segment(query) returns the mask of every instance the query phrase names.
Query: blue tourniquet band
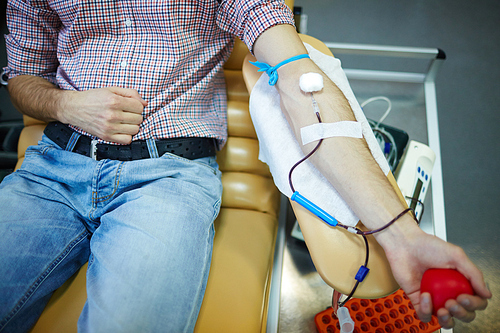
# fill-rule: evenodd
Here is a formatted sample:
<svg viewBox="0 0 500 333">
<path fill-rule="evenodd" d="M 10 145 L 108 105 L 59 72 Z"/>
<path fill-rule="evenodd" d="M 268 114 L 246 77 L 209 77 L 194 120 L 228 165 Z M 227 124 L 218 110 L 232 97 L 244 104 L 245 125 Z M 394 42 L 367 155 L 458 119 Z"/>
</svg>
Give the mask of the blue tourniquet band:
<svg viewBox="0 0 500 333">
<path fill-rule="evenodd" d="M 270 66 L 269 64 L 262 62 L 257 61 L 253 62 L 249 62 L 259 68 L 258 72 L 262 72 L 265 71 L 268 75 L 270 77 L 269 81 L 269 85 L 275 85 L 278 79 L 277 69 L 282 66 L 288 63 L 301 59 L 305 58 L 309 58 L 309 54 L 303 54 L 295 56 L 294 56 L 283 61 L 279 63 L 275 66 Z"/>
</svg>

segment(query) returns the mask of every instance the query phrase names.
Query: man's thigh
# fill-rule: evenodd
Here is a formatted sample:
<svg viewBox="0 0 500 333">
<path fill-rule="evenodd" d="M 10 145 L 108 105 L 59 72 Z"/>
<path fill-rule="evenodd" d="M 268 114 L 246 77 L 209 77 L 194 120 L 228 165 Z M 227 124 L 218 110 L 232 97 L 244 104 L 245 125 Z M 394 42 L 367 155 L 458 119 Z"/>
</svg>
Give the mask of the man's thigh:
<svg viewBox="0 0 500 333">
<path fill-rule="evenodd" d="M 79 328 L 83 331 L 98 329 L 104 331 L 181 331 L 193 329 L 205 290 L 211 257 L 214 231 L 213 222 L 218 214 L 222 189 L 220 179 L 220 174 L 215 165 L 205 162 L 188 161 L 174 157 L 138 163 L 126 163 L 120 173 L 120 188 L 113 199 L 105 202 L 93 213 L 100 216 L 100 224 L 91 238 L 91 254 L 87 276 L 88 299 L 79 322 Z"/>
<path fill-rule="evenodd" d="M 4 179 L 0 187 L 0 331 L 3 327 L 7 331 L 24 331 L 30 328 L 36 321 L 53 291 L 71 276 L 89 259 L 89 234 L 78 217 L 49 182 L 25 171 L 18 171 Z"/>
</svg>

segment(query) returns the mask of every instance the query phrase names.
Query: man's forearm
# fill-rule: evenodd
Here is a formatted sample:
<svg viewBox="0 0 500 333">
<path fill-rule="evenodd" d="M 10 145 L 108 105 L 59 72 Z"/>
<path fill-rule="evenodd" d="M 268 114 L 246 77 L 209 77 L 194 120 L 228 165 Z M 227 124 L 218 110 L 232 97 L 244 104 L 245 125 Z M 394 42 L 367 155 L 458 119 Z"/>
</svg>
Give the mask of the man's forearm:
<svg viewBox="0 0 500 333">
<path fill-rule="evenodd" d="M 9 80 L 8 89 L 13 105 L 23 114 L 46 122 L 59 120 L 59 113 L 62 97 L 64 92 L 48 81 L 40 77 L 35 76 L 21 75 L 13 78 Z"/>
<path fill-rule="evenodd" d="M 379 228 L 397 216 L 404 208 L 398 196 L 374 159 L 364 139 L 342 138 L 325 139 L 318 151 L 312 156 L 311 160 L 322 173 L 332 183 L 349 205 L 368 228 L 373 229 Z M 301 75 L 308 72 L 323 73 L 310 59 L 302 59 L 288 64 L 278 69 L 279 78 L 276 87 L 280 94 L 282 106 L 291 126 L 300 142 L 300 128 L 317 123 L 317 119 L 312 111 L 311 100 L 310 96 L 301 91 L 298 83 Z M 304 46 L 292 27 L 283 25 L 270 28 L 260 36 L 254 46 L 254 53 L 259 60 L 274 65 L 294 55 L 306 53 Z M 324 87 L 322 91 L 314 94 L 321 110 L 322 120 L 327 123 L 356 119 L 349 104 L 342 92 L 324 75 Z M 382 246 L 391 246 L 395 234 L 406 233 L 408 228 L 414 228 L 415 224 L 410 216 L 406 215 L 393 227 L 376 236 Z M 315 144 L 313 143 L 303 147 L 304 152 L 310 151 Z"/>
</svg>

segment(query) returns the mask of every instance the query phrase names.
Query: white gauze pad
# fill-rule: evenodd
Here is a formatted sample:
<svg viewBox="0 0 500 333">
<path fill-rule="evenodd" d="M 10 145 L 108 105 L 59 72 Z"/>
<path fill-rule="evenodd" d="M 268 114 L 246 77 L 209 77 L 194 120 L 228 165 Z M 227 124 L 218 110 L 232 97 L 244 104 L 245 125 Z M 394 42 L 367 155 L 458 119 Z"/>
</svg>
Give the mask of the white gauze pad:
<svg viewBox="0 0 500 333">
<path fill-rule="evenodd" d="M 291 197 L 292 193 L 288 181 L 288 174 L 293 165 L 304 157 L 301 147 L 288 123 L 281 109 L 280 102 L 280 97 L 275 87 L 268 85 L 269 77 L 264 73 L 254 87 L 250 97 L 250 113 L 259 141 L 259 159 L 268 165 L 277 188 L 286 196 Z M 294 170 L 293 181 L 296 189 L 304 196 L 313 202 L 342 223 L 351 226 L 355 226 L 359 220 L 337 191 L 308 159 Z M 372 154 L 385 174 L 391 171 L 368 123 L 352 91 L 338 59 L 325 55 L 306 44 L 305 45 L 311 58 L 320 68 L 341 90 L 349 102 L 357 121 L 362 127 L 363 136 L 366 140 Z"/>
<path fill-rule="evenodd" d="M 321 74 L 312 72 L 310 73 L 302 74 L 299 80 L 299 85 L 302 91 L 307 92 L 316 92 L 322 90 L 323 86 L 323 78 Z"/>
<path fill-rule="evenodd" d="M 340 137 L 363 138 L 363 133 L 362 128 L 360 123 L 353 121 L 340 121 L 342 122 L 328 123 L 319 123 L 311 125 L 301 128 L 301 137 L 303 145 L 322 139 L 334 137 Z"/>
</svg>

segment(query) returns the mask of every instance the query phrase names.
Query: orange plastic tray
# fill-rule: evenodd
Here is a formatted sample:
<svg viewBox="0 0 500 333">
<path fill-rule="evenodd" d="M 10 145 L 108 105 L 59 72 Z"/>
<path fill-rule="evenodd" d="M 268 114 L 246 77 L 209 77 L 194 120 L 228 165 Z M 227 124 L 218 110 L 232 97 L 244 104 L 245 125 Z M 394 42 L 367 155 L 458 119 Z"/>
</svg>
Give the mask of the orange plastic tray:
<svg viewBox="0 0 500 333">
<path fill-rule="evenodd" d="M 437 331 L 441 328 L 436 317 L 433 316 L 431 322 L 425 323 L 420 321 L 407 295 L 401 289 L 393 294 L 383 298 L 367 300 L 365 299 L 352 299 L 344 305 L 349 309 L 351 317 L 355 323 L 355 327 L 353 333 L 361 333 L 365 332 L 376 333 L 429 333 Z M 315 321 L 318 332 L 323 333 L 340 333 L 340 327 L 338 320 L 331 307 L 315 315 Z"/>
</svg>

